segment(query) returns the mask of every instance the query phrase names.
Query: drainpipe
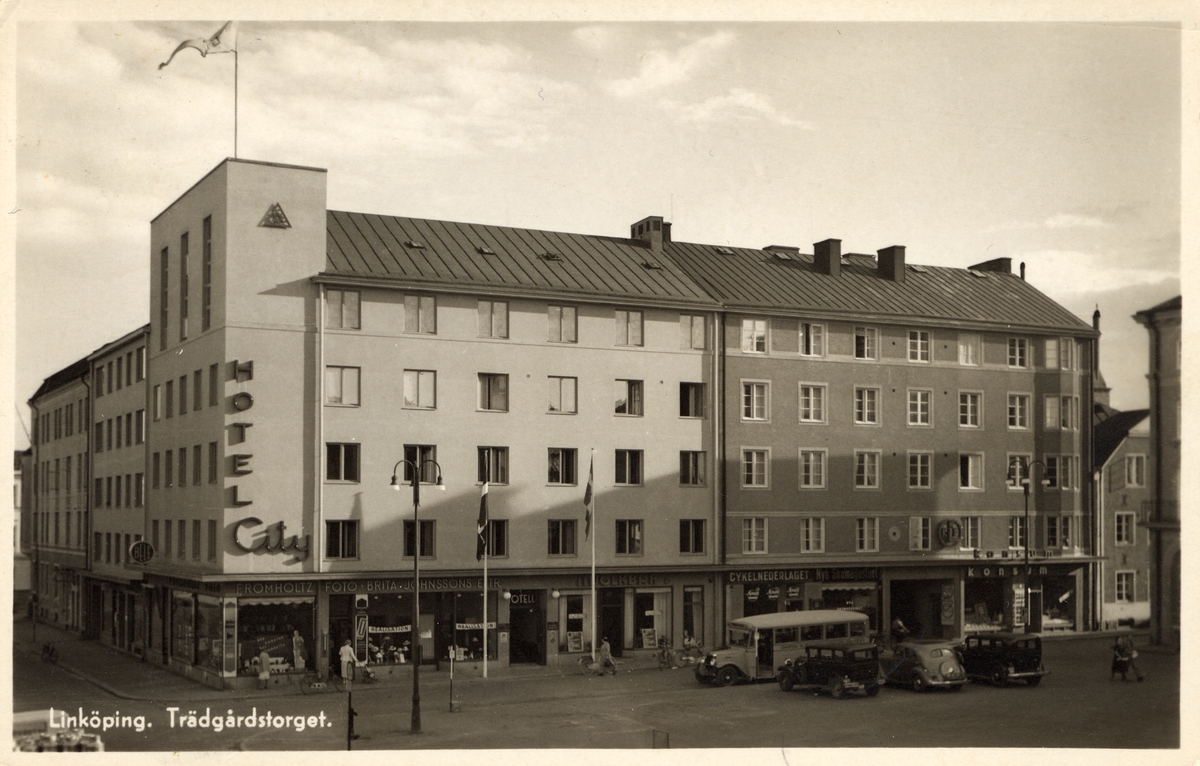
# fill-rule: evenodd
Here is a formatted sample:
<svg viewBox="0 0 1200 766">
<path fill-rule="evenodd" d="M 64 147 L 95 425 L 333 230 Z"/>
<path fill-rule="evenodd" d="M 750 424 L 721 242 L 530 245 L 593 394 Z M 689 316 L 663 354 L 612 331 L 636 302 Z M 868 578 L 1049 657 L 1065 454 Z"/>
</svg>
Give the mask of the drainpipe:
<svg viewBox="0 0 1200 766">
<path fill-rule="evenodd" d="M 324 284 L 320 284 L 318 292 L 317 323 L 317 341 L 318 345 L 316 383 L 317 442 L 314 449 L 314 483 L 316 496 L 313 533 L 313 546 L 315 550 L 309 552 L 314 557 L 315 571 L 321 573 L 323 564 L 323 483 L 321 479 L 322 459 L 322 448 L 324 444 L 324 400 L 325 336 L 324 332 L 326 320 L 325 314 L 326 298 Z"/>
</svg>

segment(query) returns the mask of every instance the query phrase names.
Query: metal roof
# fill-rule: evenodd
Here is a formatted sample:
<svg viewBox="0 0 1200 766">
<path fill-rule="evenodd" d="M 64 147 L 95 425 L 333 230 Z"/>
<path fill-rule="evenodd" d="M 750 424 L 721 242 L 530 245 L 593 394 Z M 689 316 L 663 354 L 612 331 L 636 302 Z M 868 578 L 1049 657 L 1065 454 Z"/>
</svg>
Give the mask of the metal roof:
<svg viewBox="0 0 1200 766">
<path fill-rule="evenodd" d="M 1102 468 L 1128 435 L 1131 430 L 1148 417 L 1149 413 L 1148 408 L 1130 411 L 1115 411 L 1106 419 L 1094 425 L 1093 432 L 1094 454 L 1094 464 L 1097 469 Z"/>
<path fill-rule="evenodd" d="M 41 397 L 78 379 L 83 378 L 89 371 L 90 365 L 87 357 L 74 362 L 70 365 L 46 378 L 31 398 L 28 403 L 32 405 Z"/>
<path fill-rule="evenodd" d="M 556 294 L 632 298 L 669 303 L 699 303 L 716 308 L 713 299 L 676 264 L 628 239 L 349 212 L 327 211 L 327 275 L 391 279 L 443 288 L 474 289 L 502 288 Z"/>
<path fill-rule="evenodd" d="M 1065 330 L 1077 335 L 1097 335 L 1092 327 L 1014 274 L 922 265 L 918 268 L 906 267 L 903 284 L 879 276 L 875 262 L 868 256 L 844 255 L 839 276 L 830 276 L 816 272 L 811 254 L 770 252 L 743 248 L 725 248 L 733 254 L 721 254 L 715 246 L 675 242 L 664 243 L 664 252 L 729 309 L 762 309 L 876 316 L 882 318 L 939 320 Z"/>
</svg>

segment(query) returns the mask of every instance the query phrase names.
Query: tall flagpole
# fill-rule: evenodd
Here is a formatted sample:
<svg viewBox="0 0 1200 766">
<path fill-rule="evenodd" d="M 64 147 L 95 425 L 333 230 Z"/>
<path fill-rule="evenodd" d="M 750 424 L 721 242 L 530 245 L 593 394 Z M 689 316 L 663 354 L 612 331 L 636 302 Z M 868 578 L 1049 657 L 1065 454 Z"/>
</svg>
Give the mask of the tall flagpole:
<svg viewBox="0 0 1200 766">
<path fill-rule="evenodd" d="M 596 572 L 595 539 L 594 535 L 591 539 L 591 598 L 592 658 L 595 663 L 598 643 L 597 626 Z M 596 493 L 593 485 L 590 510 L 592 525 L 597 521 L 595 512 L 596 502 Z M 594 448 L 592 448 L 590 461 L 589 480 L 592 480 L 594 473 Z"/>
<path fill-rule="evenodd" d="M 238 121 L 238 52 L 236 46 L 236 36 L 235 38 L 235 46 L 233 50 L 235 57 L 235 89 L 234 112 L 234 159 L 237 159 L 238 154 L 237 147 Z"/>
<path fill-rule="evenodd" d="M 482 647 L 483 655 L 483 679 L 488 677 L 488 595 L 488 562 L 490 543 L 490 517 L 485 530 L 486 539 L 483 558 L 483 643 Z"/>
</svg>

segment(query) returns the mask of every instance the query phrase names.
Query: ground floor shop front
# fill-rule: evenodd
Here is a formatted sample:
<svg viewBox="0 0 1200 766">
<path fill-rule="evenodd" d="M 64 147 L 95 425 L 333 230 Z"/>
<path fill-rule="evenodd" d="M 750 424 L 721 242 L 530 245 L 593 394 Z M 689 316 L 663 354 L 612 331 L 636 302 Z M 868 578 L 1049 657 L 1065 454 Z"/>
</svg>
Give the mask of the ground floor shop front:
<svg viewBox="0 0 1200 766">
<path fill-rule="evenodd" d="M 417 599 L 412 576 L 199 581 L 148 574 L 144 610 L 145 657 L 219 689 L 254 684 L 262 668 L 259 658 L 266 652 L 268 682 L 278 684 L 343 673 L 342 648 L 347 646 L 355 661 L 386 677 L 415 661 L 441 669 L 453 659 L 457 673 L 499 672 L 520 664 L 559 666 L 574 663 L 605 638 L 616 657 L 632 652 L 653 652 L 661 640 L 680 647 L 686 639 L 707 646 L 720 639 L 718 574 L 711 572 L 598 573 L 594 590 L 588 573 L 489 575 L 486 587 L 482 575 L 423 575 Z"/>
</svg>

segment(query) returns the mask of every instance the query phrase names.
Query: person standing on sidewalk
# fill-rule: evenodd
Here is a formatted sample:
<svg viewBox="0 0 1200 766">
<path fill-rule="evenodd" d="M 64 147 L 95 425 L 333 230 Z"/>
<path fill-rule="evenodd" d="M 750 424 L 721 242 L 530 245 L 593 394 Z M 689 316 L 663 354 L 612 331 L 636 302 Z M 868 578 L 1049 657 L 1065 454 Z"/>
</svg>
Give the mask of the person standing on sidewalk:
<svg viewBox="0 0 1200 766">
<path fill-rule="evenodd" d="M 342 678 L 347 681 L 352 679 L 353 669 L 356 663 L 357 658 L 351 643 L 351 639 L 346 639 L 343 645 L 339 651 L 339 656 L 342 672 Z"/>
<path fill-rule="evenodd" d="M 262 647 L 258 656 L 258 689 L 268 689 L 270 680 L 270 655 L 267 649 Z"/>
<path fill-rule="evenodd" d="M 298 630 L 294 630 L 292 640 L 294 659 L 294 666 L 296 670 L 305 670 L 306 662 L 306 649 L 304 640 Z"/>
<path fill-rule="evenodd" d="M 607 637 L 604 637 L 600 646 L 598 656 L 600 674 L 604 675 L 611 671 L 612 675 L 616 676 L 616 669 L 611 652 L 611 648 Z"/>
<path fill-rule="evenodd" d="M 1132 671 L 1138 682 L 1144 681 L 1145 676 L 1137 667 L 1135 661 L 1138 655 L 1133 643 L 1132 636 L 1124 635 L 1117 638 L 1114 648 L 1114 672 L 1116 672 L 1117 658 L 1119 657 L 1123 662 L 1123 666 L 1120 670 L 1123 682 L 1126 680 L 1126 671 Z"/>
</svg>

